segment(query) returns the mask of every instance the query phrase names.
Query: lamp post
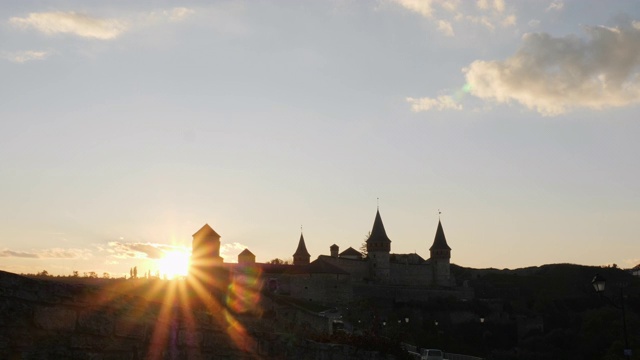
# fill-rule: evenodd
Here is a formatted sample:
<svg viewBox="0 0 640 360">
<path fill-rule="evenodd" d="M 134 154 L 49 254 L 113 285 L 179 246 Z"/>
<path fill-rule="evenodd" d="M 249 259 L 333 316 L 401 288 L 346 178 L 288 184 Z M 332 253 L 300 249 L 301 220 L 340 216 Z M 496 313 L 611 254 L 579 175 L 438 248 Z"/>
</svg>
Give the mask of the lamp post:
<svg viewBox="0 0 640 360">
<path fill-rule="evenodd" d="M 623 326 L 623 332 L 625 344 L 624 355 L 627 359 L 630 359 L 632 354 L 631 348 L 629 346 L 626 323 L 626 317 L 624 303 L 624 287 L 620 286 L 620 307 L 609 298 L 604 295 L 605 288 L 606 284 L 606 279 L 598 274 L 596 274 L 593 279 L 591 283 L 596 293 L 601 297 L 605 299 L 614 307 L 621 310 L 622 314 Z"/>
</svg>

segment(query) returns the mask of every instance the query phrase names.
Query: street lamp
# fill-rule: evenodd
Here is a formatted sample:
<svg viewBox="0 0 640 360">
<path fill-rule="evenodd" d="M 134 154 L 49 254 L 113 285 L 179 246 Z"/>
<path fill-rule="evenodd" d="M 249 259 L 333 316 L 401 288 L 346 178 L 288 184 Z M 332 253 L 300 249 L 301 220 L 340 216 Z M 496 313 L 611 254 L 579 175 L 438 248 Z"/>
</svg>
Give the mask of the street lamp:
<svg viewBox="0 0 640 360">
<path fill-rule="evenodd" d="M 625 343 L 624 356 L 630 360 L 632 353 L 628 340 L 626 323 L 626 319 L 624 303 L 624 287 L 620 286 L 620 307 L 616 304 L 609 298 L 604 295 L 605 287 L 606 283 L 606 279 L 598 274 L 596 274 L 593 279 L 591 283 L 595 291 L 600 297 L 605 299 L 614 307 L 621 310 L 622 314 L 623 326 L 623 332 Z"/>
<path fill-rule="evenodd" d="M 601 294 L 603 293 L 605 289 L 606 281 L 603 277 L 598 274 L 596 274 L 591 283 L 594 288 L 594 289 L 597 294 Z"/>
</svg>

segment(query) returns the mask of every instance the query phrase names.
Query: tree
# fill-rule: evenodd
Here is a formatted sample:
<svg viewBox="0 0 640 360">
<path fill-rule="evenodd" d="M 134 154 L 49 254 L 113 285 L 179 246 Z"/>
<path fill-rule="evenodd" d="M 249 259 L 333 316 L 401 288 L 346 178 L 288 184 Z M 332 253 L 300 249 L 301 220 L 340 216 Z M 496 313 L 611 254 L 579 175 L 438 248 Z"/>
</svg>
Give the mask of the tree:
<svg viewBox="0 0 640 360">
<path fill-rule="evenodd" d="M 369 231 L 365 236 L 364 240 L 359 249 L 359 251 L 363 254 L 363 258 L 367 258 L 368 254 L 366 241 L 368 240 L 371 235 L 371 231 Z"/>
<path fill-rule="evenodd" d="M 287 261 L 277 258 L 271 259 L 273 260 L 268 261 L 268 264 L 283 265 L 289 265 L 289 261 Z"/>
<path fill-rule="evenodd" d="M 110 274 L 108 272 L 104 272 L 103 274 L 103 278 L 105 279 L 109 279 L 110 278 Z"/>
<path fill-rule="evenodd" d="M 137 272 L 137 267 L 136 265 L 133 269 L 133 278 L 137 279 L 137 275 L 138 271 Z"/>
<path fill-rule="evenodd" d="M 75 269 L 72 273 L 72 277 L 77 277 L 75 278 L 79 277 L 79 272 L 76 270 Z"/>
</svg>

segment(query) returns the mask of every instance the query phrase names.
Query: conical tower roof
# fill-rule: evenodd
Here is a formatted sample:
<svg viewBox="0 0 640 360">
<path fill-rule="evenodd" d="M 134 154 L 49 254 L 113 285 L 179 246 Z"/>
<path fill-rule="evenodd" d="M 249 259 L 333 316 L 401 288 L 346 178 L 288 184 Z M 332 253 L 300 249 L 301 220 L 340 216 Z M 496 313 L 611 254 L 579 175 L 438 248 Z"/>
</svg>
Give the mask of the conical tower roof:
<svg viewBox="0 0 640 360">
<path fill-rule="evenodd" d="M 298 246 L 293 256 L 296 257 L 302 256 L 309 257 L 310 257 L 310 255 L 307 250 L 303 236 L 303 234 L 301 233 L 299 241 Z"/>
<path fill-rule="evenodd" d="M 206 236 L 212 234 L 217 237 L 220 237 L 219 233 L 218 235 L 207 223 L 205 225 L 200 228 L 197 232 L 193 234 L 194 237 L 198 235 L 199 236 Z"/>
<path fill-rule="evenodd" d="M 437 229 L 433 244 L 432 245 L 430 249 L 431 250 L 451 250 L 451 249 L 448 245 L 446 239 L 441 222 L 440 220 L 439 220 Z"/>
<path fill-rule="evenodd" d="M 368 243 L 389 243 L 392 241 L 388 237 L 385 230 L 384 225 L 382 221 L 380 213 L 378 208 L 376 214 L 376 218 L 375 216 L 374 224 L 369 237 L 366 241 Z"/>
</svg>

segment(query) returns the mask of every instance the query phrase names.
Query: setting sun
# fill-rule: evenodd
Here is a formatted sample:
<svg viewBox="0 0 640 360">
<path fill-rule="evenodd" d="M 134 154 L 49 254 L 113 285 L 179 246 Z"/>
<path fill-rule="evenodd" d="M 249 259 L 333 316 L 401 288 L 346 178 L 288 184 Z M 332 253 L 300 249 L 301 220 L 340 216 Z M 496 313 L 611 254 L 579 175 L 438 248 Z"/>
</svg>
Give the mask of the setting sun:
<svg viewBox="0 0 640 360">
<path fill-rule="evenodd" d="M 164 257 L 158 260 L 158 265 L 160 273 L 164 276 L 165 275 L 169 278 L 173 278 L 181 276 L 185 276 L 188 274 L 190 258 L 190 254 L 188 252 L 175 250 L 177 251 L 167 252 Z"/>
</svg>

